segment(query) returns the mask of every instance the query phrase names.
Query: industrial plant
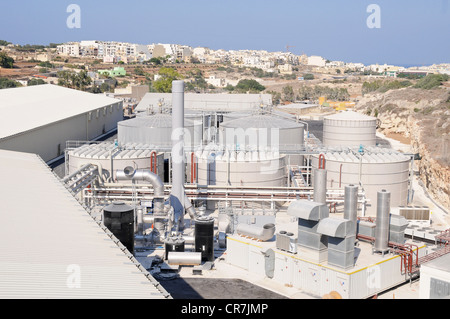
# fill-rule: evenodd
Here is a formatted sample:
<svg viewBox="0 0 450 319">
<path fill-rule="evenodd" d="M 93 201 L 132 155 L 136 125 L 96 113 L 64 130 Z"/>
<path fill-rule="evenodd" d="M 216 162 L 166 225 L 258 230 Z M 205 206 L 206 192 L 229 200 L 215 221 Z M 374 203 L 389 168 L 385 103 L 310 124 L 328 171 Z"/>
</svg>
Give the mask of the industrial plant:
<svg viewBox="0 0 450 319">
<path fill-rule="evenodd" d="M 403 153 L 377 143 L 377 119 L 349 110 L 324 117 L 322 141 L 309 128 L 309 123 L 296 116 L 274 110 L 267 96 L 255 94 L 223 102 L 224 96 L 186 95 L 184 81 L 173 81 L 172 94 L 149 94 L 139 103 L 135 118 L 117 122 L 117 136 L 94 142 L 91 133 L 85 133 L 87 138 L 75 138 L 53 150 L 64 157 L 64 176 L 58 178 L 51 170 L 26 173 L 28 163 L 37 169 L 45 165 L 39 157 L 8 151 L 0 152 L 2 176 L 13 182 L 3 191 L 2 205 L 10 199 L 19 207 L 15 216 L 20 229 L 42 228 L 51 233 L 56 242 L 47 253 L 69 251 L 78 243 L 83 245 L 86 253 L 64 258 L 69 265 L 87 260 L 88 270 L 81 273 L 94 288 L 109 272 L 113 278 L 107 286 L 97 285 L 102 293 L 94 297 L 110 297 L 108 288 L 125 289 L 128 297 L 173 298 L 161 285 L 164 278 L 179 276 L 214 278 L 233 278 L 227 271 L 237 269 L 233 276 L 243 275 L 242 279 L 256 278 L 281 295 L 292 297 L 355 299 L 373 298 L 391 289 L 420 279 L 420 298 L 449 297 L 449 269 L 439 266 L 450 262 L 450 228 L 435 228 L 430 208 L 414 204 L 414 154 Z M 102 106 L 85 110 L 79 129 L 92 131 L 88 124 L 113 116 L 121 103 L 105 98 Z M 149 293 L 134 280 L 135 272 L 103 264 L 111 259 L 120 259 L 110 246 L 118 247 L 130 266 L 148 279 Z M 35 194 L 28 198 L 39 203 L 43 212 L 46 204 L 54 206 L 57 212 L 40 220 L 29 213 L 33 205 L 22 202 L 20 194 L 27 189 Z M 11 291 L 20 296 L 22 291 L 11 286 L 6 289 L 0 288 L 0 296 L 7 296 Z M 102 122 L 96 137 L 110 131 L 110 127 Z M 70 216 L 70 210 L 80 218 L 58 222 L 61 216 Z M 10 251 L 24 246 L 15 242 L 21 239 L 16 235 Z M 34 294 L 27 290 L 26 295 L 37 296 L 43 291 L 36 289 Z M 77 290 L 71 289 L 68 297 L 76 296 Z M 62 230 L 74 228 L 72 236 Z M 23 167 L 8 170 L 15 163 Z M 37 258 L 30 249 L 29 259 Z M 43 274 L 51 270 L 42 265 Z M 45 189 L 54 193 L 53 200 Z M 55 283 L 54 289 L 64 289 Z M 89 217 L 89 225 L 82 222 Z M 36 241 L 45 240 L 36 235 Z"/>
</svg>

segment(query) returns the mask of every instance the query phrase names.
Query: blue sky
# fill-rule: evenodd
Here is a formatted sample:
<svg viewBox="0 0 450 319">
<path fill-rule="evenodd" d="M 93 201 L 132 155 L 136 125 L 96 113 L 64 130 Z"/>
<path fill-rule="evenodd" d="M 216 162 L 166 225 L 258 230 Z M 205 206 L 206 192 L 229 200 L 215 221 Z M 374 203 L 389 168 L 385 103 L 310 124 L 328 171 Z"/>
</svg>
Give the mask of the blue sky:
<svg viewBox="0 0 450 319">
<path fill-rule="evenodd" d="M 44 44 L 86 40 L 111 40 L 145 44 L 156 43 L 174 43 L 228 50 L 251 49 L 274 51 L 285 51 L 287 45 L 295 46 L 290 49 L 294 54 L 320 55 L 331 60 L 342 60 L 347 62 L 384 63 L 403 65 L 426 65 L 437 63 L 450 62 L 450 0 L 257 0 L 173 0 L 169 1 L 137 0 L 118 1 L 94 0 L 15 0 L 2 2 L 2 17 L 0 21 L 0 39 L 20 44 Z M 71 3 L 81 6 L 81 29 L 67 28 L 66 21 L 70 14 L 65 11 Z M 381 28 L 368 28 L 366 21 L 370 14 L 366 8 L 372 3 L 380 6 Z"/>
</svg>

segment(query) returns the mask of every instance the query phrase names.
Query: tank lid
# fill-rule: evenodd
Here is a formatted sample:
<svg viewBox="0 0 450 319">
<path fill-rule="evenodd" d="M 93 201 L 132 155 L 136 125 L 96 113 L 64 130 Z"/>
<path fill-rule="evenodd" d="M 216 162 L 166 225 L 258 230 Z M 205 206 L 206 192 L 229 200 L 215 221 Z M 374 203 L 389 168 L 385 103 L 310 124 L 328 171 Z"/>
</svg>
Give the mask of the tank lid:
<svg viewBox="0 0 450 319">
<path fill-rule="evenodd" d="M 362 121 L 376 121 L 376 118 L 353 111 L 344 111 L 342 112 L 324 117 L 325 120 L 343 120 Z"/>
<path fill-rule="evenodd" d="M 104 210 L 110 212 L 126 212 L 134 209 L 132 208 L 134 207 L 127 205 L 127 204 L 123 202 L 116 201 L 112 203 L 112 204 L 105 207 Z"/>
</svg>

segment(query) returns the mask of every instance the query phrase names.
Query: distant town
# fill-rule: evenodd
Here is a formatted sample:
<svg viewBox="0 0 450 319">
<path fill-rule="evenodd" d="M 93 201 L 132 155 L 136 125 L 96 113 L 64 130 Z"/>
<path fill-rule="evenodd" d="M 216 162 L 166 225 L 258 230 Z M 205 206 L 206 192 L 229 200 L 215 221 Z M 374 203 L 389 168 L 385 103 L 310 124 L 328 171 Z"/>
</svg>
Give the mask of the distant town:
<svg viewBox="0 0 450 319">
<path fill-rule="evenodd" d="M 343 61 L 333 61 L 321 56 L 297 55 L 291 52 L 292 47 L 287 45 L 285 51 L 271 52 L 260 50 L 215 50 L 204 47 L 193 47 L 176 44 L 155 44 L 145 45 L 121 42 L 91 41 L 71 42 L 46 46 L 38 45 L 17 45 L 0 39 L 0 51 L 4 56 L 3 61 L 8 57 L 14 61 L 16 70 L 8 70 L 8 64 L 3 62 L 0 77 L 8 78 L 24 85 L 43 82 L 56 84 L 64 74 L 54 72 L 65 70 L 78 72 L 84 69 L 92 79 L 93 93 L 99 93 L 100 90 L 113 92 L 115 88 L 123 89 L 130 84 L 146 84 L 159 79 L 160 75 L 145 68 L 152 67 L 160 67 L 169 65 L 176 68 L 179 73 L 182 68 L 189 70 L 201 69 L 201 73 L 183 74 L 186 80 L 193 83 L 187 90 L 226 89 L 230 92 L 242 79 L 249 78 L 255 79 L 263 85 L 269 80 L 279 79 L 301 81 L 316 79 L 340 79 L 352 75 L 364 75 L 397 78 L 417 78 L 430 73 L 450 74 L 450 63 L 411 67 L 407 68 L 400 66 L 384 64 L 374 64 L 366 65 L 362 63 Z M 133 79 L 117 82 L 106 78 L 123 77 L 129 75 L 136 75 Z M 31 71 L 28 63 L 36 63 Z M 133 68 L 126 67 L 132 64 Z M 10 82 L 8 87 L 14 85 Z"/>
</svg>

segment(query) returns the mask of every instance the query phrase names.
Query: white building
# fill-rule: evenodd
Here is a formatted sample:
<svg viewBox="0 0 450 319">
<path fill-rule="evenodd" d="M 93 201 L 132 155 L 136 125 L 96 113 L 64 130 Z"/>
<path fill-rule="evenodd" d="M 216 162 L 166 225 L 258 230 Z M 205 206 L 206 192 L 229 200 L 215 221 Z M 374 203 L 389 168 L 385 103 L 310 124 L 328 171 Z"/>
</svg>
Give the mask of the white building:
<svg viewBox="0 0 450 319">
<path fill-rule="evenodd" d="M 54 85 L 40 85 L 34 86 L 6 89 L 0 90 L 0 149 L 38 154 L 44 161 L 48 162 L 62 155 L 66 146 L 66 142 L 70 140 L 77 140 L 88 141 L 93 140 L 101 135 L 117 128 L 117 122 L 123 120 L 123 101 L 110 98 L 103 95 L 98 95 L 66 88 Z"/>
<path fill-rule="evenodd" d="M 326 63 L 327 60 L 322 57 L 318 56 L 311 56 L 309 57 L 308 58 L 308 65 L 312 66 L 316 66 L 323 67 L 327 64 Z"/>
<path fill-rule="evenodd" d="M 79 43 L 71 42 L 72 43 L 68 43 L 57 46 L 57 50 L 58 54 L 65 56 L 75 57 L 79 57 L 81 54 L 81 48 Z"/>
<path fill-rule="evenodd" d="M 313 56 L 308 57 L 308 65 L 319 66 L 324 67 L 327 61 L 328 60 L 326 60 L 320 56 L 315 55 L 311 55 Z"/>
</svg>

